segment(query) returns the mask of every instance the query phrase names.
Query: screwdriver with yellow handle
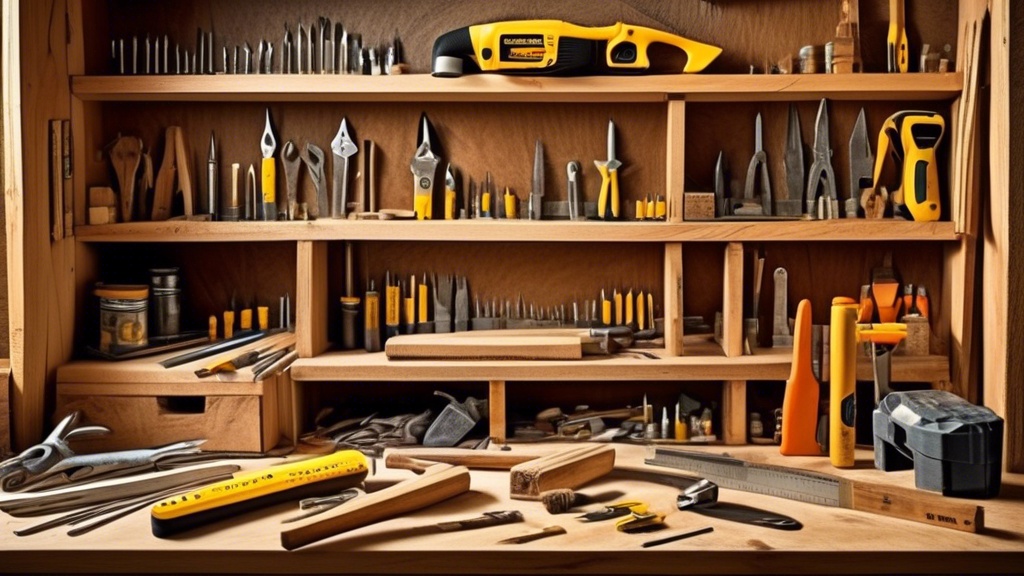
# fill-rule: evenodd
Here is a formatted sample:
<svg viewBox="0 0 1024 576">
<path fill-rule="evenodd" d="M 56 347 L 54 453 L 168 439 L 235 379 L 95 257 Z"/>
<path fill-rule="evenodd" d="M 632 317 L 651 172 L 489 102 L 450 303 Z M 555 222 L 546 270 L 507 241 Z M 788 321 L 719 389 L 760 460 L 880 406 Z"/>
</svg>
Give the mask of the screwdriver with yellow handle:
<svg viewBox="0 0 1024 576">
<path fill-rule="evenodd" d="M 277 144 L 272 128 L 269 108 L 267 108 L 265 129 L 261 141 L 261 149 L 263 156 L 261 173 L 262 177 L 262 183 L 263 221 L 273 221 L 277 219 L 276 193 L 276 161 L 274 156 Z"/>
<path fill-rule="evenodd" d="M 646 322 L 646 300 L 644 292 L 641 289 L 636 299 L 636 315 L 639 332 L 648 329 Z"/>
<path fill-rule="evenodd" d="M 505 211 L 505 215 L 506 219 L 518 219 L 518 199 L 507 186 L 504 193 Z"/>
<path fill-rule="evenodd" d="M 399 335 L 400 329 L 401 292 L 401 288 L 393 283 L 389 271 L 386 275 L 385 286 L 385 341 L 391 337 Z"/>
<path fill-rule="evenodd" d="M 612 326 L 612 302 L 606 298 L 606 294 L 604 289 L 602 289 L 600 297 L 601 303 L 601 322 L 603 326 Z"/>
<path fill-rule="evenodd" d="M 904 0 L 889 0 L 890 21 L 887 39 L 887 50 L 888 72 L 893 73 L 908 73 L 909 50 L 905 26 L 905 11 Z"/>
<path fill-rule="evenodd" d="M 616 158 L 615 123 L 610 119 L 608 124 L 607 145 L 608 160 L 604 161 L 595 160 L 595 164 L 602 178 L 602 182 L 598 200 L 598 219 L 607 220 L 619 220 L 620 212 L 618 170 L 623 164 Z"/>
<path fill-rule="evenodd" d="M 634 313 L 634 301 L 635 303 L 632 287 L 625 297 L 625 325 L 635 328 Z"/>
<path fill-rule="evenodd" d="M 615 316 L 615 325 L 619 326 L 623 325 L 623 296 L 617 289 L 613 289 L 613 296 Z"/>
<path fill-rule="evenodd" d="M 374 280 L 370 280 L 365 296 L 364 317 L 364 348 L 368 353 L 379 352 L 382 350 L 379 321 L 380 317 L 379 304 L 380 306 L 380 295 L 375 289 Z"/>
<path fill-rule="evenodd" d="M 445 185 L 444 208 L 444 219 L 449 220 L 453 220 L 457 218 L 456 210 L 457 204 L 457 198 L 455 172 L 453 166 L 449 163 L 446 170 Z"/>
<path fill-rule="evenodd" d="M 419 285 L 417 296 L 417 307 L 416 328 L 417 332 L 433 332 L 433 325 L 428 323 L 428 287 L 426 274 L 425 272 Z"/>
<path fill-rule="evenodd" d="M 493 180 L 490 172 L 487 172 L 480 202 L 482 216 L 486 218 L 493 218 L 495 210 L 492 204 L 494 200 L 493 187 Z"/>
<path fill-rule="evenodd" d="M 258 471 L 236 473 L 231 479 L 187 491 L 158 502 L 151 510 L 151 526 L 154 537 L 165 538 L 207 524 L 280 503 L 333 494 L 361 485 L 371 471 L 371 464 L 363 454 L 354 450 L 343 450 L 330 455 L 274 466 Z"/>
<path fill-rule="evenodd" d="M 402 318 L 405 326 L 404 330 L 406 334 L 413 334 L 416 330 L 416 310 L 417 282 L 414 274 L 410 278 L 408 291 L 406 291 L 404 281 L 399 292 L 403 294 L 403 307 Z"/>
</svg>

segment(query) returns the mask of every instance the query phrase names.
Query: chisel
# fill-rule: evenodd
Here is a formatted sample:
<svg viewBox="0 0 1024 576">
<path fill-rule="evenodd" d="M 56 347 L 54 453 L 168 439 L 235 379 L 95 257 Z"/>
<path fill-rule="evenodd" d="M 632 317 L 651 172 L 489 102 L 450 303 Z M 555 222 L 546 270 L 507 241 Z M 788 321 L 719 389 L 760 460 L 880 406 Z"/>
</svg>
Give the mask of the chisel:
<svg viewBox="0 0 1024 576">
<path fill-rule="evenodd" d="M 271 124 L 269 109 L 267 107 L 265 128 L 261 142 L 261 150 L 263 155 L 262 166 L 262 198 L 263 220 L 268 221 L 277 220 L 276 192 L 276 165 L 274 156 L 277 144 Z"/>
<path fill-rule="evenodd" d="M 390 271 L 386 275 L 385 286 L 386 309 L 385 314 L 385 341 L 390 338 L 400 334 L 401 287 L 392 284 Z"/>
<path fill-rule="evenodd" d="M 412 334 L 416 332 L 416 310 L 417 284 L 414 274 L 410 279 L 408 287 L 410 290 L 406 291 L 404 282 L 401 286 L 400 292 L 403 296 L 402 303 L 402 321 L 404 324 L 403 334 Z"/>
<path fill-rule="evenodd" d="M 342 315 L 342 348 L 350 350 L 357 348 L 356 335 L 356 325 L 359 309 L 360 299 L 354 294 L 354 279 L 353 244 L 349 241 L 345 242 L 345 296 L 341 297 Z"/>
<path fill-rule="evenodd" d="M 214 132 L 211 131 L 208 159 L 207 188 L 207 200 L 206 213 L 210 215 L 214 221 L 218 220 L 219 206 L 219 196 L 218 192 L 219 180 L 219 166 L 216 151 L 216 144 Z"/>
<path fill-rule="evenodd" d="M 508 219 L 518 219 L 518 198 L 511 191 L 509 187 L 506 187 L 504 196 L 505 218 Z"/>
<path fill-rule="evenodd" d="M 416 333 L 434 333 L 434 326 L 428 322 L 428 287 L 426 274 L 424 273 L 422 280 L 418 288 L 417 301 Z"/>
</svg>

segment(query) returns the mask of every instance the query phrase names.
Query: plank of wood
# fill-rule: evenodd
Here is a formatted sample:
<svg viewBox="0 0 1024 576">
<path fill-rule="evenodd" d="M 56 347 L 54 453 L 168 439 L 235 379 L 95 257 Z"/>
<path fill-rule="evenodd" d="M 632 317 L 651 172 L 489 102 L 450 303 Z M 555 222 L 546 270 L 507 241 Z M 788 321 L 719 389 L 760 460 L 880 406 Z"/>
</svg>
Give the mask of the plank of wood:
<svg viewBox="0 0 1024 576">
<path fill-rule="evenodd" d="M 413 469 L 417 462 L 440 463 L 463 466 L 470 469 L 499 470 L 510 470 L 515 466 L 547 455 L 550 452 L 543 452 L 516 447 L 516 449 L 508 451 L 498 450 L 472 450 L 453 448 L 413 448 L 387 449 L 384 456 L 387 468 L 406 469 Z"/>
<path fill-rule="evenodd" d="M 743 307 L 743 279 L 744 253 L 742 244 L 733 242 L 726 245 L 723 284 L 724 289 L 722 307 L 722 347 L 727 357 L 736 357 L 743 355 L 743 324 L 744 320 Z"/>
<path fill-rule="evenodd" d="M 50 177 L 49 182 L 50 196 L 51 236 L 54 241 L 58 241 L 64 238 L 63 215 L 63 181 L 62 152 L 63 132 L 61 120 L 51 120 L 49 124 L 50 130 L 49 147 L 50 153 Z"/>
<path fill-rule="evenodd" d="M 682 356 L 684 352 L 684 338 L 682 321 L 683 311 L 683 284 L 684 280 L 683 263 L 683 247 L 681 243 L 666 243 L 664 250 L 664 293 L 665 343 L 666 353 L 673 356 Z"/>
<path fill-rule="evenodd" d="M 723 381 L 722 411 L 723 423 L 722 421 L 723 439 L 726 445 L 739 445 L 747 443 L 747 410 L 746 405 L 747 385 L 746 381 Z"/>
<path fill-rule="evenodd" d="M 971 533 L 983 533 L 985 526 L 984 508 L 971 501 L 952 498 L 946 498 L 941 495 L 920 490 L 904 488 L 896 488 L 882 484 L 843 480 L 844 488 L 849 491 L 849 499 L 846 503 L 848 507 L 854 510 L 920 522 Z"/>
<path fill-rule="evenodd" d="M 686 139 L 685 122 L 686 102 L 682 100 L 670 100 L 668 104 L 667 118 L 668 124 L 666 149 L 667 153 L 666 200 L 668 204 L 667 209 L 667 221 L 675 223 L 683 222 L 683 213 L 682 196 L 685 186 L 685 143 Z"/>
<path fill-rule="evenodd" d="M 328 349 L 330 345 L 328 338 L 329 309 L 328 282 L 329 269 L 328 262 L 328 246 L 326 242 L 316 242 L 300 241 L 297 248 L 298 254 L 296 314 L 296 332 L 298 340 L 297 347 L 300 358 L 312 358 Z"/>
<path fill-rule="evenodd" d="M 497 444 L 504 444 L 506 441 L 506 407 L 505 402 L 506 398 L 504 381 L 497 380 L 489 382 L 489 394 L 488 396 L 490 437 L 491 441 Z"/>
<path fill-rule="evenodd" d="M 530 500 L 539 500 L 541 493 L 557 489 L 575 489 L 607 474 L 615 467 L 615 448 L 605 445 L 591 445 L 554 454 L 520 464 L 512 468 L 510 474 L 510 495 L 513 499 Z"/>
<path fill-rule="evenodd" d="M 790 222 L 692 222 L 672 223 L 532 222 L 464 220 L 446 221 L 384 221 L 327 219 L 307 222 L 202 222 L 198 221 L 142 222 L 102 226 L 84 226 L 75 232 L 80 241 L 92 243 L 128 242 L 244 242 L 343 240 L 375 240 L 398 241 L 447 240 L 456 237 L 463 241 L 537 242 L 541 241 L 591 243 L 615 242 L 638 243 L 665 242 L 744 242 L 767 241 L 796 242 L 886 241 L 909 240 L 924 242 L 950 242 L 959 239 L 952 222 L 915 222 L 896 220 L 877 221 L 844 219 L 825 221 Z"/>
<path fill-rule="evenodd" d="M 155 184 L 151 219 L 155 221 L 165 221 L 170 219 L 173 199 L 174 187 L 177 170 L 175 165 L 176 151 L 175 147 L 177 127 L 171 126 L 165 130 L 164 149 L 164 156 L 158 172 Z"/>
<path fill-rule="evenodd" d="M 77 76 L 72 79 L 72 90 L 77 97 L 87 101 L 261 101 L 341 102 L 362 101 L 393 102 L 412 101 L 483 102 L 662 102 L 672 96 L 684 96 L 690 101 L 768 101 L 827 98 L 837 100 L 944 100 L 960 92 L 963 80 L 959 73 L 909 75 L 871 74 L 843 75 L 656 75 L 634 78 L 592 76 L 573 78 L 540 77 L 524 78 L 496 75 L 469 75 L 456 79 L 438 79 L 425 74 L 343 78 L 331 76 L 284 76 L 271 85 L 253 76 L 148 77 L 144 76 Z"/>
<path fill-rule="evenodd" d="M 119 184 L 121 222 L 131 222 L 134 213 L 135 176 L 141 160 L 142 148 L 142 141 L 134 137 L 121 137 L 110 151 L 111 159 Z"/>
<path fill-rule="evenodd" d="M 451 360 L 578 360 L 583 358 L 581 342 L 580 337 L 564 336 L 518 336 L 510 334 L 491 337 L 467 336 L 455 335 L 438 337 L 434 335 L 406 335 L 390 338 L 385 345 L 385 352 L 388 358 L 394 360 L 422 359 Z"/>
<path fill-rule="evenodd" d="M 357 499 L 340 508 L 335 512 L 328 512 L 281 532 L 281 545 L 288 550 L 292 550 L 365 526 L 428 507 L 468 491 L 470 487 L 470 471 L 464 467 L 445 464 L 435 464 L 421 476 L 400 483 Z"/>
</svg>

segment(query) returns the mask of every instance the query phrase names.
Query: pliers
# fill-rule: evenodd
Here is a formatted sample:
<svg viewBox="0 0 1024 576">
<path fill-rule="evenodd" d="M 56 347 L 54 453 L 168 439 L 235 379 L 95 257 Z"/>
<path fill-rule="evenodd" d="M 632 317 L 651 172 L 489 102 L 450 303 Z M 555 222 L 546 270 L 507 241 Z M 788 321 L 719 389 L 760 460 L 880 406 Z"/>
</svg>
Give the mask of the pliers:
<svg viewBox="0 0 1024 576">
<path fill-rule="evenodd" d="M 813 156 L 814 160 L 810 168 L 807 187 L 807 212 L 811 219 L 830 219 L 839 218 L 838 198 L 834 171 L 831 162 L 832 151 L 830 146 L 827 103 L 823 98 L 820 103 L 815 126 L 815 139 L 813 149 Z"/>
</svg>

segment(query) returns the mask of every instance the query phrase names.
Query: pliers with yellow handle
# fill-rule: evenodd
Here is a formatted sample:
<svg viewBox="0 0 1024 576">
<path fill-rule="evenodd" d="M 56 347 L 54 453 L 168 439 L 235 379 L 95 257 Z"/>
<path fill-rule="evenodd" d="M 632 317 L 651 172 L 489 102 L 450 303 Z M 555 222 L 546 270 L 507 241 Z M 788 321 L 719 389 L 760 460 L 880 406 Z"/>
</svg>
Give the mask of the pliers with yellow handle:
<svg viewBox="0 0 1024 576">
<path fill-rule="evenodd" d="M 613 120 L 609 120 L 607 140 L 607 149 L 608 157 L 607 161 L 601 161 L 595 160 L 595 164 L 602 178 L 602 182 L 598 200 L 598 219 L 607 220 L 617 220 L 620 216 L 620 203 L 618 169 L 623 165 L 616 157 L 615 126 Z"/>
</svg>

